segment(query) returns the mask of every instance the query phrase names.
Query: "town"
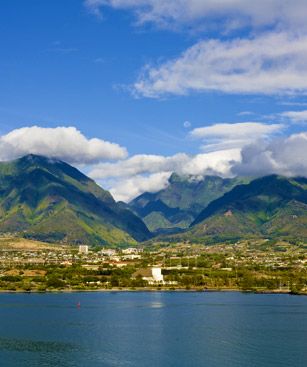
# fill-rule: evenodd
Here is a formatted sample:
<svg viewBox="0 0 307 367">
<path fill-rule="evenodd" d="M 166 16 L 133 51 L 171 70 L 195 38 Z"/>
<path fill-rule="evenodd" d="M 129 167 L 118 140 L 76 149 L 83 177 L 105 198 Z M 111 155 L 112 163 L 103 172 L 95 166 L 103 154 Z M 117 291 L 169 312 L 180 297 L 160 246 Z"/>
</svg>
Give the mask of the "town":
<svg viewBox="0 0 307 367">
<path fill-rule="evenodd" d="M 209 290 L 235 290 L 261 292 L 307 293 L 307 265 L 306 246 L 302 244 L 290 244 L 286 242 L 272 243 L 267 240 L 240 241 L 234 244 L 219 244 L 208 246 L 183 243 L 170 245 L 155 243 L 148 247 L 132 247 L 117 249 L 105 247 L 54 245 L 16 238 L 0 238 L 0 291 L 52 291 L 155 290 Z"/>
</svg>

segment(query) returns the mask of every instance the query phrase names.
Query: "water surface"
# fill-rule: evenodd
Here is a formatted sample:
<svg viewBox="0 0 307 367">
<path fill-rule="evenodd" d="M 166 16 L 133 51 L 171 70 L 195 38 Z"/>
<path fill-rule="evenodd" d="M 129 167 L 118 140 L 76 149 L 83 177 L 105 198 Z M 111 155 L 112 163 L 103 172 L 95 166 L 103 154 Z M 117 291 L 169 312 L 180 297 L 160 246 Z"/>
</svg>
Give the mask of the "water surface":
<svg viewBox="0 0 307 367">
<path fill-rule="evenodd" d="M 195 292 L 147 293 L 112 292 L 108 293 L 36 294 L 0 294 L 0 367 L 47 367 L 51 366 L 64 367 L 128 366 L 141 367 L 179 367 L 183 366 L 226 367 L 302 367 L 307 365 L 307 297 L 283 295 L 262 295 L 235 293 L 199 293 Z"/>
</svg>

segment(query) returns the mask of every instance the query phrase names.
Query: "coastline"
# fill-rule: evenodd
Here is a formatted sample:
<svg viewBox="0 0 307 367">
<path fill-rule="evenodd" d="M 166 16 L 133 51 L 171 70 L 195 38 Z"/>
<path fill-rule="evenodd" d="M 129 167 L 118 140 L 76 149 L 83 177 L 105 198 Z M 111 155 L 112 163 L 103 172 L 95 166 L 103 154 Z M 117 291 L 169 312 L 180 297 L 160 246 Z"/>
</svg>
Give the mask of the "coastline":
<svg viewBox="0 0 307 367">
<path fill-rule="evenodd" d="M 173 293 L 215 293 L 245 293 L 254 294 L 293 295 L 307 296 L 307 292 L 302 292 L 294 293 L 288 290 L 253 290 L 231 289 L 212 288 L 208 289 L 198 288 L 189 288 L 191 289 L 181 288 L 170 289 L 162 288 L 120 288 L 114 288 L 108 289 L 104 288 L 98 289 L 51 289 L 43 291 L 35 290 L 28 291 L 22 290 L 0 290 L 0 294 L 22 294 L 20 293 L 29 294 L 50 294 L 61 293 L 65 294 L 74 293 L 117 293 L 121 292 L 132 293 L 154 293 L 158 292 Z"/>
</svg>

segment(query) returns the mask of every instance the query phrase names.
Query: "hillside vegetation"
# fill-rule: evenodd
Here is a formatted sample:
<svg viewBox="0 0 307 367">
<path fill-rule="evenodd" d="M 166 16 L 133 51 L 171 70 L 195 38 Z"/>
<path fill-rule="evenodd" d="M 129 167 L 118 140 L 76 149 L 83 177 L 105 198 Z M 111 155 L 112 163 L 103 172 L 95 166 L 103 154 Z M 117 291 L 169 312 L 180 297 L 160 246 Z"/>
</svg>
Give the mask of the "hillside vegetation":
<svg viewBox="0 0 307 367">
<path fill-rule="evenodd" d="M 288 178 L 272 175 L 254 180 L 248 184 L 244 185 L 239 185 L 218 199 L 212 202 L 203 210 L 192 224 L 190 230 L 185 233 L 182 237 L 198 240 L 216 240 L 229 239 L 233 240 L 243 238 L 255 237 L 270 238 L 281 238 L 305 241 L 307 240 L 307 178 Z"/>
<path fill-rule="evenodd" d="M 144 193 L 130 202 L 130 208 L 141 217 L 151 231 L 158 233 L 167 233 L 181 229 L 188 228 L 191 223 L 195 220 L 200 213 L 209 203 L 218 198 L 236 186 L 236 185 L 249 182 L 248 178 L 238 178 L 226 179 L 216 176 L 206 176 L 203 178 L 196 178 L 192 176 L 180 176 L 176 174 L 172 174 L 170 178 L 168 187 L 156 193 Z"/>
<path fill-rule="evenodd" d="M 97 244 L 114 244 L 118 245 L 142 241 L 150 237 L 150 233 L 142 221 L 130 211 L 117 204 L 109 192 L 104 190 L 92 180 L 73 167 L 61 161 L 49 159 L 44 157 L 33 155 L 29 155 L 14 161 L 0 163 L 0 232 L 44 241 L 76 244 L 80 243 Z"/>
</svg>

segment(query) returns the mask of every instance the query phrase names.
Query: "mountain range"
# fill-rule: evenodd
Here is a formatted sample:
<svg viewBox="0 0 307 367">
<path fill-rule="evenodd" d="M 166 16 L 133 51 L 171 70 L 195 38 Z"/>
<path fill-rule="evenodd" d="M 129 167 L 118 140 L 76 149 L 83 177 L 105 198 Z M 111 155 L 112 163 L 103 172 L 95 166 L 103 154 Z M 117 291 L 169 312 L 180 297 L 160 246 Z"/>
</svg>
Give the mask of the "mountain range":
<svg viewBox="0 0 307 367">
<path fill-rule="evenodd" d="M 307 241 L 307 179 L 302 177 L 290 178 L 275 175 L 271 175 L 256 179 L 247 184 L 237 186 L 221 197 L 211 202 L 198 216 L 184 235 L 185 239 L 200 241 L 217 241 L 232 240 L 246 238 L 281 238 L 291 240 L 296 240 Z"/>
<path fill-rule="evenodd" d="M 166 188 L 155 193 L 143 193 L 129 203 L 130 209 L 140 216 L 151 231 L 157 234 L 174 232 L 188 228 L 201 212 L 209 203 L 218 198 L 235 187 L 236 185 L 249 182 L 250 178 L 242 178 L 238 177 L 225 179 L 217 176 L 213 176 L 197 177 L 189 175 L 183 176 L 173 173 L 170 177 Z"/>
<path fill-rule="evenodd" d="M 254 179 L 237 177 L 228 179 L 215 176 L 198 177 L 171 175 L 168 186 L 156 193 L 144 193 L 128 204 L 116 202 L 111 194 L 75 168 L 62 161 L 35 155 L 29 155 L 10 162 L 0 162 L 0 235 L 12 235 L 51 242 L 76 244 L 107 245 L 116 246 L 134 244 L 152 239 L 167 241 L 184 241 L 206 243 L 225 241 L 234 241 L 244 238 L 260 238 L 298 240 L 307 241 L 307 178 L 300 177 L 290 178 L 272 175 Z"/>
</svg>

